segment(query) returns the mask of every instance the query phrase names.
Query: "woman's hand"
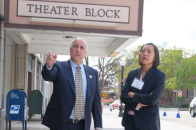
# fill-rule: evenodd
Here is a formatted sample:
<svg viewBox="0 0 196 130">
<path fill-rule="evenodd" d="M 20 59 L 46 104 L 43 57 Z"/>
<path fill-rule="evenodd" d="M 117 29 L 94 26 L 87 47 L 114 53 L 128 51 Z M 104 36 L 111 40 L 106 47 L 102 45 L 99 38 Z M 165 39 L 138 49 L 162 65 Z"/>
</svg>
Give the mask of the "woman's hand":
<svg viewBox="0 0 196 130">
<path fill-rule="evenodd" d="M 148 105 L 143 104 L 139 103 L 138 104 L 135 109 L 135 110 L 139 110 L 140 108 L 148 106 Z"/>
<path fill-rule="evenodd" d="M 145 107 L 149 105 L 142 104 L 140 103 L 141 108 L 142 107 Z"/>
<path fill-rule="evenodd" d="M 135 93 L 130 91 L 128 94 L 129 97 L 132 98 L 133 98 L 133 97 Z"/>
</svg>

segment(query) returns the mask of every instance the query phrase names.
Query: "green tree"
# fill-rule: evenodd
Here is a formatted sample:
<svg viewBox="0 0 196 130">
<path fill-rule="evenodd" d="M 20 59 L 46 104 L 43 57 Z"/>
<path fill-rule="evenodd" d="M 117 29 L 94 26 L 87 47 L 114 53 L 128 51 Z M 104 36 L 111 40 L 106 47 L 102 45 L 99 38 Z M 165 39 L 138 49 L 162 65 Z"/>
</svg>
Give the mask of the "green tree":
<svg viewBox="0 0 196 130">
<path fill-rule="evenodd" d="M 161 63 L 158 68 L 162 70 L 166 75 L 166 82 L 165 87 L 166 85 L 166 90 L 179 90 L 179 89 L 183 90 L 183 88 L 191 88 L 195 86 L 196 84 L 195 76 L 196 74 L 196 57 L 193 55 L 195 54 L 194 51 L 188 50 L 174 46 L 173 48 L 166 49 L 162 48 L 160 52 L 161 58 Z M 167 92 L 169 91 L 166 91 L 162 94 L 164 95 L 168 97 L 169 97 L 168 93 Z M 176 95 L 174 94 L 172 95 L 175 102 L 176 102 Z"/>
<path fill-rule="evenodd" d="M 186 88 L 191 88 L 195 86 L 196 86 L 196 56 L 194 51 L 175 46 L 171 48 L 166 48 L 167 44 L 166 42 L 165 42 L 160 45 L 158 45 L 160 57 L 160 65 L 157 67 L 161 70 L 166 74 L 166 82 L 165 86 L 167 91 L 166 91 L 162 94 L 168 97 L 169 97 L 169 90 L 181 89 Z M 139 47 L 133 47 L 133 48 L 129 50 L 124 52 L 124 54 L 126 57 L 126 63 L 124 71 L 124 76 L 123 74 L 124 79 L 126 79 L 129 72 L 132 70 L 140 67 L 139 62 L 139 51 L 141 47 L 142 46 L 137 46 Z M 117 77 L 120 84 L 121 80 L 121 71 L 117 72 L 119 73 L 116 73 L 116 77 Z M 121 70 L 121 68 L 119 65 L 119 70 Z"/>
<path fill-rule="evenodd" d="M 122 56 L 120 57 L 125 57 L 126 59 L 126 63 L 124 67 L 123 76 L 124 81 L 127 78 L 128 74 L 130 71 L 131 70 L 135 69 L 140 67 L 139 62 L 139 52 L 138 50 L 142 47 L 140 46 L 141 47 L 137 47 L 131 48 L 128 52 L 127 50 L 120 54 Z M 115 74 L 118 80 L 119 85 L 121 82 L 121 76 L 122 70 L 121 72 L 122 67 L 120 65 L 120 58 L 118 62 L 119 65 L 117 69 L 118 70 L 120 70 Z"/>
<path fill-rule="evenodd" d="M 166 49 L 162 49 L 161 54 L 161 63 L 158 68 L 162 70 L 166 75 L 166 88 L 172 89 L 173 90 L 177 89 L 190 88 L 195 84 L 195 78 L 194 78 L 196 74 L 196 60 L 194 54 L 194 52 L 190 50 L 188 50 L 174 46 L 174 48 Z"/>
</svg>

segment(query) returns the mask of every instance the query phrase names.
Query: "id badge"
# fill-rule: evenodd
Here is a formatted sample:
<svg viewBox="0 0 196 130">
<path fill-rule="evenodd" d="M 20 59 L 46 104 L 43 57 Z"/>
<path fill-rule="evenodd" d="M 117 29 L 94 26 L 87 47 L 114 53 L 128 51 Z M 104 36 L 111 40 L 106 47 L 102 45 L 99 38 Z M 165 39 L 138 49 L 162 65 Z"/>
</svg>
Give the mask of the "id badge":
<svg viewBox="0 0 196 130">
<path fill-rule="evenodd" d="M 135 77 L 133 83 L 132 81 L 132 85 L 131 86 L 137 89 L 141 90 L 143 88 L 144 82 L 139 80 L 139 79 Z"/>
</svg>

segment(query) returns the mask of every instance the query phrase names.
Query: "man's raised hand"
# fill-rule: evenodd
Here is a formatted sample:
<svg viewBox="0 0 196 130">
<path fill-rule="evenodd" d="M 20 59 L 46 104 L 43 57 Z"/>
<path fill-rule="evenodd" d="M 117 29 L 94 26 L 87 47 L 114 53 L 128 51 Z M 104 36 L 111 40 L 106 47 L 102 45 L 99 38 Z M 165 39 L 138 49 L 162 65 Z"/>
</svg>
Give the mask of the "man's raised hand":
<svg viewBox="0 0 196 130">
<path fill-rule="evenodd" d="M 57 55 L 55 55 L 50 51 L 48 51 L 48 55 L 49 54 L 46 58 L 47 65 L 49 68 L 53 66 L 54 63 L 56 63 Z"/>
</svg>

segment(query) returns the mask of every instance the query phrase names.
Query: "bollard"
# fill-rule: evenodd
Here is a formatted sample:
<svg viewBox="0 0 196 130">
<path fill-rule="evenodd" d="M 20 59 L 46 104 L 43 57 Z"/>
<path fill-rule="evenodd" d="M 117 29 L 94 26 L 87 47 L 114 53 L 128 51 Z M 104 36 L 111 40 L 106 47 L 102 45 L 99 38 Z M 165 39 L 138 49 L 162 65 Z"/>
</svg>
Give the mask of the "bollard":
<svg viewBox="0 0 196 130">
<path fill-rule="evenodd" d="M 112 104 L 110 104 L 110 111 L 112 111 Z"/>
<path fill-rule="evenodd" d="M 166 108 L 164 108 L 164 111 L 163 116 L 167 116 L 166 113 Z"/>
<path fill-rule="evenodd" d="M 179 107 L 178 109 L 176 118 L 180 118 Z"/>
</svg>

